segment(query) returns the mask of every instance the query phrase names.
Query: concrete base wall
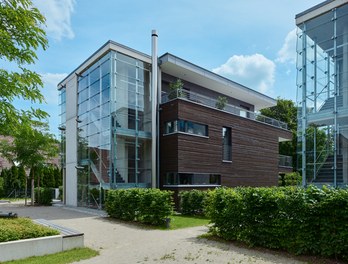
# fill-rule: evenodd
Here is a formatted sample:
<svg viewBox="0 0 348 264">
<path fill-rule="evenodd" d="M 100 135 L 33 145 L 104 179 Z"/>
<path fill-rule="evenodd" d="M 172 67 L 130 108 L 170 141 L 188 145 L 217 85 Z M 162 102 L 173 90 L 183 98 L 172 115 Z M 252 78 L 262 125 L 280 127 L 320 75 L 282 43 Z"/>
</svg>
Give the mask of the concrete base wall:
<svg viewBox="0 0 348 264">
<path fill-rule="evenodd" d="M 55 253 L 76 248 L 84 247 L 84 236 L 68 237 L 64 237 L 60 235 L 52 236 L 39 238 L 29 239 L 0 243 L 0 262 L 1 262 L 19 259 L 35 256 L 41 256 Z"/>
</svg>

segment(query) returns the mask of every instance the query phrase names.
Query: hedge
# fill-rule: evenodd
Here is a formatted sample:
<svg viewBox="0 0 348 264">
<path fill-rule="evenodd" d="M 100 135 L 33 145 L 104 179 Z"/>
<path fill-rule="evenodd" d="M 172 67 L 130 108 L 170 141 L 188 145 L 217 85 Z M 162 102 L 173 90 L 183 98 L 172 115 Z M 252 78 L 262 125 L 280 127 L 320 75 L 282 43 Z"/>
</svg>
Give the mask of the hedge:
<svg viewBox="0 0 348 264">
<path fill-rule="evenodd" d="M 172 191 L 162 191 L 158 189 L 127 189 L 125 190 L 108 190 L 105 206 L 106 211 L 109 215 L 111 217 L 128 221 L 135 221 L 155 225 L 160 225 L 164 223 L 166 218 L 172 214 L 173 210 Z"/>
<path fill-rule="evenodd" d="M 35 188 L 35 202 L 40 205 L 42 205 L 51 206 L 52 204 L 53 193 L 53 189 L 51 188 L 45 188 L 41 187 L 40 190 L 40 196 L 38 195 L 39 191 L 39 189 L 37 188 Z"/>
<path fill-rule="evenodd" d="M 8 219 L 2 218 L 4 219 L 0 219 L 0 242 L 4 242 L 17 240 L 24 239 L 34 238 L 47 236 L 58 235 L 59 233 L 58 231 L 35 223 L 31 220 L 27 218 L 12 218 Z"/>
<path fill-rule="evenodd" d="M 195 190 L 191 190 L 189 191 L 184 191 L 180 192 L 179 197 L 180 195 L 180 210 L 183 215 L 200 215 L 204 214 L 204 205 L 205 197 L 206 199 L 208 193 L 207 191 Z"/>
<path fill-rule="evenodd" d="M 283 249 L 296 254 L 313 254 L 328 257 L 337 257 L 348 261 L 348 190 L 324 187 L 321 189 L 311 186 L 306 189 L 295 187 L 251 188 L 236 188 L 232 189 L 220 188 L 209 192 L 206 209 L 213 225 L 210 231 L 224 239 L 241 241 L 251 246 L 259 246 L 278 249 Z"/>
</svg>

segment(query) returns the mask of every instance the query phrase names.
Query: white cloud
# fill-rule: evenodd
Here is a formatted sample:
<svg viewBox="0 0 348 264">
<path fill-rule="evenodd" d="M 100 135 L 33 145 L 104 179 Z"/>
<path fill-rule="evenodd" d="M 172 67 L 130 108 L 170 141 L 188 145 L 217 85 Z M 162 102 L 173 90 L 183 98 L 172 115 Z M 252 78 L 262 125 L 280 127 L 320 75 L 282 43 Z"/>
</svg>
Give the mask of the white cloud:
<svg viewBox="0 0 348 264">
<path fill-rule="evenodd" d="M 66 73 L 42 73 L 44 74 L 40 74 L 42 78 L 44 84 L 43 86 L 42 93 L 44 96 L 47 104 L 59 105 L 58 104 L 58 97 L 57 84 L 64 79 L 67 75 Z"/>
<path fill-rule="evenodd" d="M 274 62 L 268 59 L 264 56 L 260 54 L 256 54 L 252 55 L 235 55 L 229 58 L 226 63 L 217 68 L 212 71 L 244 85 L 257 90 L 263 93 L 269 91 L 272 87 L 274 83 L 275 79 L 275 70 L 276 66 Z"/>
<path fill-rule="evenodd" d="M 74 38 L 74 33 L 71 26 L 71 16 L 74 10 L 75 0 L 34 0 L 33 2 L 37 8 L 41 11 L 46 18 L 46 23 L 47 27 L 46 31 L 48 35 L 55 39 L 59 41 L 63 38 L 67 38 L 71 39 Z"/>
<path fill-rule="evenodd" d="M 278 57 L 276 60 L 276 62 L 285 63 L 287 62 L 291 63 L 295 63 L 296 61 L 296 40 L 297 42 L 296 28 L 288 33 L 285 39 L 284 43 L 282 47 L 278 52 Z"/>
</svg>

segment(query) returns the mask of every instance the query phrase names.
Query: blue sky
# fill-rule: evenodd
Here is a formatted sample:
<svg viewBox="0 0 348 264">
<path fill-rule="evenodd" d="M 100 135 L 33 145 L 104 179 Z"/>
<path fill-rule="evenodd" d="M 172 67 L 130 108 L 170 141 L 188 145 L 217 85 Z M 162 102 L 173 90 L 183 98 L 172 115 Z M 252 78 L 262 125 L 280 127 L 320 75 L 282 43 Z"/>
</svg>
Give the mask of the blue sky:
<svg viewBox="0 0 348 264">
<path fill-rule="evenodd" d="M 157 29 L 159 37 L 158 42 L 160 55 L 166 52 L 173 54 L 209 70 L 213 71 L 251 88 L 262 92 L 274 98 L 279 97 L 296 100 L 296 68 L 295 64 L 296 46 L 295 15 L 323 1 L 320 0 L 217 0 L 213 1 L 201 0 L 115 0 L 94 1 L 90 0 L 34 0 L 35 4 L 46 17 L 46 29 L 49 41 L 49 49 L 38 52 L 39 59 L 33 68 L 42 75 L 45 84 L 42 91 L 46 98 L 46 104 L 39 106 L 50 114 L 49 122 L 52 133 L 58 134 L 59 116 L 57 83 L 70 73 L 102 45 L 110 39 L 147 54 L 151 54 L 151 29 Z M 28 105 L 21 102 L 16 103 L 21 106 Z"/>
</svg>

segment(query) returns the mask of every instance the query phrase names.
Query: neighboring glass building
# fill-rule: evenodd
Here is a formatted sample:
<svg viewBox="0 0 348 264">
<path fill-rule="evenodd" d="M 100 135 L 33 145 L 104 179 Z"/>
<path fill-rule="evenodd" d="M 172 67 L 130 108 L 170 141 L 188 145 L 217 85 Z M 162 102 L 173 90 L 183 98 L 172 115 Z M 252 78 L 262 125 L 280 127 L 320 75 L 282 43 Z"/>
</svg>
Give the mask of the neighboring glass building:
<svg viewBox="0 0 348 264">
<path fill-rule="evenodd" d="M 312 183 L 321 185 L 326 184 L 336 186 L 348 184 L 348 1 L 337 1 L 330 0 L 316 6 L 296 16 L 296 23 L 298 27 L 297 40 L 297 60 L 298 76 L 297 80 L 299 109 L 298 116 L 299 166 L 302 172 L 304 186 Z"/>
</svg>

